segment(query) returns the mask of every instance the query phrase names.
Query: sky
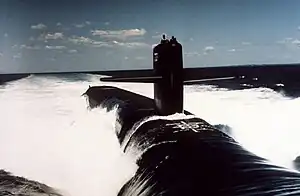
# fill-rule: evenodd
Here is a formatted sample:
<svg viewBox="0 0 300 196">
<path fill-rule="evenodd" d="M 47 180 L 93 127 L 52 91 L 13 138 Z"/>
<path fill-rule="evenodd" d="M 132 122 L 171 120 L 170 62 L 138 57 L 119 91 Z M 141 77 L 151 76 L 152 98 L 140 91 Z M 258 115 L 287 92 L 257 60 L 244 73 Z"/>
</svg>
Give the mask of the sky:
<svg viewBox="0 0 300 196">
<path fill-rule="evenodd" d="M 71 0 L 0 0 L 0 73 L 28 73 L 58 71 L 81 71 L 152 68 L 152 45 L 159 43 L 161 36 L 164 32 L 169 37 L 174 35 L 183 46 L 185 67 L 196 67 L 253 64 L 280 63 L 295 63 L 300 62 L 300 0 L 249 0 L 245 1 L 235 0 L 150 0 L 146 1 L 136 0 Z"/>
</svg>

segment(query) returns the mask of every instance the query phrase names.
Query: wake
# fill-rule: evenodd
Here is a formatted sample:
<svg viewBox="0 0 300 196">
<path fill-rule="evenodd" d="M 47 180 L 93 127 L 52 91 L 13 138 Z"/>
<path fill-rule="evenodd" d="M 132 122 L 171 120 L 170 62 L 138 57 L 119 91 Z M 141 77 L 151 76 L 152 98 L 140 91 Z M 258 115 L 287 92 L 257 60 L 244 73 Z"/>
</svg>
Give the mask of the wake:
<svg viewBox="0 0 300 196">
<path fill-rule="evenodd" d="M 113 132 L 115 116 L 114 112 L 107 113 L 100 109 L 88 110 L 85 98 L 79 96 L 85 91 L 89 84 L 98 82 L 91 79 L 88 81 L 72 81 L 66 82 L 58 78 L 33 77 L 8 84 L 5 88 L 0 90 L 0 106 L 3 112 L 1 113 L 0 148 L 0 155 L 1 159 L 0 168 L 10 172 L 14 175 L 36 180 L 51 187 L 55 187 L 60 194 L 67 195 L 78 196 L 87 195 L 92 196 L 105 195 L 109 196 L 116 195 L 120 188 L 134 172 L 136 168 L 134 163 L 124 156 L 119 146 L 118 141 Z"/>
<path fill-rule="evenodd" d="M 135 172 L 137 168 L 131 158 L 124 155 L 113 130 L 115 126 L 115 110 L 108 113 L 101 109 L 88 110 L 86 100 L 79 96 L 91 85 L 101 85 L 97 77 L 87 75 L 74 78 L 68 76 L 63 79 L 56 77 L 42 77 L 34 76 L 6 84 L 0 88 L 0 106 L 3 111 L 0 115 L 1 120 L 0 141 L 0 153 L 1 159 L 0 168 L 10 172 L 14 175 L 36 180 L 51 187 L 55 187 L 56 192 L 65 195 L 80 196 L 84 195 L 95 196 L 99 194 L 109 196 L 116 195 L 122 186 Z M 193 86 L 185 88 L 185 108 L 191 112 L 213 124 L 227 124 L 233 129 L 233 137 L 252 152 L 269 159 L 274 163 L 281 166 L 292 168 L 291 163 L 294 158 L 300 154 L 298 116 L 300 109 L 299 99 L 286 98 L 280 94 L 268 89 L 254 89 L 234 91 L 229 91 L 225 89 L 216 89 L 210 86 Z M 107 85 L 118 86 L 153 98 L 153 89 L 151 85 L 145 84 L 112 84 Z"/>
</svg>

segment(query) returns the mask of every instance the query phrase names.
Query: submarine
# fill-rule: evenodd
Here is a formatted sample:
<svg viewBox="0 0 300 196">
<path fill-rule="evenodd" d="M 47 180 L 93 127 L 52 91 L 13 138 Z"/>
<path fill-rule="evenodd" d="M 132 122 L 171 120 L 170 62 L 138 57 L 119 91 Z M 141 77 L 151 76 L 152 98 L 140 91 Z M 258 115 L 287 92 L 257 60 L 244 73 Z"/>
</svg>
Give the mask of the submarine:
<svg viewBox="0 0 300 196">
<path fill-rule="evenodd" d="M 206 195 L 233 196 L 258 195 L 262 196 L 273 195 L 300 195 L 300 173 L 296 171 L 275 165 L 263 158 L 256 155 L 244 148 L 227 133 L 185 110 L 183 103 L 184 85 L 189 84 L 209 81 L 234 80 L 240 76 L 239 68 L 215 74 L 209 74 L 202 72 L 195 74 L 192 69 L 183 68 L 182 46 L 173 36 L 170 40 L 163 36 L 161 42 L 153 48 L 153 69 L 132 72 L 128 70 L 121 73 L 113 73 L 99 80 L 106 82 L 132 82 L 153 83 L 154 91 L 154 99 L 123 89 L 107 85 L 89 87 L 83 95 L 87 97 L 89 108 L 102 107 L 108 111 L 116 109 L 117 113 L 115 130 L 116 136 L 124 153 L 132 157 L 138 168 L 133 177 L 120 188 L 118 196 L 151 196 L 149 195 L 178 196 L 186 195 L 193 196 Z"/>
</svg>

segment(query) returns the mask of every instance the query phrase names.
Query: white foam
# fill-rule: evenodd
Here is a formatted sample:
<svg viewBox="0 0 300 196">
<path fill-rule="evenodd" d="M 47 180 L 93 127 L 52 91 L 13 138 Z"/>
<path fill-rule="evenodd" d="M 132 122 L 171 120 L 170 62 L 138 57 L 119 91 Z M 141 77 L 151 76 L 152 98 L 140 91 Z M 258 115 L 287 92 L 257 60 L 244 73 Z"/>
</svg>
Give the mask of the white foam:
<svg viewBox="0 0 300 196">
<path fill-rule="evenodd" d="M 133 174 L 136 168 L 135 164 L 124 155 L 121 150 L 117 139 L 113 130 L 115 116 L 113 112 L 107 114 L 104 110 L 96 109 L 91 111 L 87 110 L 85 99 L 79 96 L 88 88 L 88 82 L 72 82 L 64 83 L 58 79 L 53 78 L 48 79 L 36 77 L 25 80 L 15 82 L 6 89 L 2 89 L 0 93 L 1 122 L 0 139 L 0 158 L 1 156 L 0 168 L 6 169 L 14 174 L 33 179 L 62 190 L 73 196 L 82 196 L 86 195 L 93 196 L 100 195 L 109 196 L 116 195 L 121 187 Z"/>
<path fill-rule="evenodd" d="M 124 156 L 119 145 L 113 129 L 115 122 L 114 112 L 107 114 L 103 110 L 97 109 L 91 111 L 87 110 L 85 99 L 79 96 L 88 89 L 88 85 L 94 86 L 102 84 L 97 76 L 92 76 L 88 82 L 78 81 L 64 82 L 56 78 L 32 77 L 28 78 L 13 82 L 0 90 L 1 125 L 0 132 L 0 168 L 5 168 L 15 174 L 37 180 L 65 191 L 74 196 L 94 196 L 98 195 L 109 196 L 115 195 L 121 186 L 136 171 L 136 166 L 131 159 Z M 279 165 L 290 166 L 291 161 L 300 154 L 300 130 L 298 122 L 298 118 L 300 111 L 300 99 L 289 99 L 271 90 L 263 88 L 237 91 L 217 90 L 210 86 L 193 86 L 186 87 L 185 102 L 185 109 L 212 124 L 226 124 L 232 127 L 235 138 L 250 150 L 269 159 Z M 147 96 L 153 97 L 153 84 L 132 84 L 122 83 L 113 85 L 137 92 Z M 185 116 L 174 115 L 166 118 L 181 118 Z"/>
<path fill-rule="evenodd" d="M 204 119 L 213 124 L 226 124 L 233 128 L 234 137 L 245 147 L 251 151 L 270 160 L 276 164 L 287 167 L 292 167 L 291 163 L 296 156 L 300 155 L 300 128 L 298 122 L 298 118 L 300 111 L 300 99 L 293 99 L 286 97 L 279 93 L 274 92 L 273 90 L 264 88 L 253 89 L 232 91 L 210 91 L 198 93 L 199 92 L 188 92 L 185 96 L 185 105 L 186 109 L 194 113 Z"/>
</svg>

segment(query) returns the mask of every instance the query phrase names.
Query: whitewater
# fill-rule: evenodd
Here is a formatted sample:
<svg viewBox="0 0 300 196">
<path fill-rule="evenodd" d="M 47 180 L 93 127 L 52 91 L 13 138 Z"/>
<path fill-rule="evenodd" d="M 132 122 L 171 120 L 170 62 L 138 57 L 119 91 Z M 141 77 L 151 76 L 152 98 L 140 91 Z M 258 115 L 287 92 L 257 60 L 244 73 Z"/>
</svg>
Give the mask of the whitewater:
<svg viewBox="0 0 300 196">
<path fill-rule="evenodd" d="M 60 190 L 64 195 L 81 196 L 111 196 L 116 195 L 124 183 L 133 175 L 137 168 L 130 158 L 123 154 L 114 132 L 115 120 L 115 111 L 108 113 L 101 108 L 90 110 L 87 106 L 85 98 L 81 95 L 87 90 L 88 86 L 103 85 L 99 80 L 99 76 L 78 74 L 74 75 L 57 77 L 53 76 L 32 76 L 0 86 L 0 106 L 1 110 L 0 117 L 0 168 L 11 172 L 15 175 L 21 176 L 44 183 Z M 300 99 L 287 97 L 270 89 L 262 88 L 243 90 L 234 90 L 218 89 L 212 86 L 193 85 L 185 87 L 185 95 L 184 99 L 185 109 L 213 124 L 225 124 L 232 128 L 233 137 L 249 150 L 270 160 L 275 164 L 287 167 L 292 169 L 292 162 L 300 153 L 300 129 L 297 118 L 300 114 Z M 127 89 L 153 98 L 153 91 L 152 84 L 106 83 L 104 85 L 111 85 Z"/>
</svg>

